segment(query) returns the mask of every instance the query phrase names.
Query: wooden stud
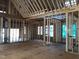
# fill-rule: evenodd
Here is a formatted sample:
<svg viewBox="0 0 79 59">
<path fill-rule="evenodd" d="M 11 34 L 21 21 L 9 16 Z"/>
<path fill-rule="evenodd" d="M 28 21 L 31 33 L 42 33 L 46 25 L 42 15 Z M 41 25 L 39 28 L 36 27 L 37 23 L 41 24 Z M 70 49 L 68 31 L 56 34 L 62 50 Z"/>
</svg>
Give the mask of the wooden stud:
<svg viewBox="0 0 79 59">
<path fill-rule="evenodd" d="M 56 10 L 56 4 L 55 6 L 54 0 L 51 0 L 54 7 Z"/>
<path fill-rule="evenodd" d="M 32 16 L 33 15 L 33 11 L 27 1 L 25 0 L 26 3 L 31 12 Z"/>
<path fill-rule="evenodd" d="M 60 8 L 58 1 L 59 0 L 56 0 L 56 3 L 59 10 Z"/>
<path fill-rule="evenodd" d="M 62 3 L 65 8 L 65 1 L 63 0 L 61 0 Z"/>
<path fill-rule="evenodd" d="M 41 0 L 38 0 L 39 4 L 40 4 L 43 11 L 45 11 L 42 3 L 41 4 Z"/>
<path fill-rule="evenodd" d="M 78 26 L 79 22 L 79 12 L 78 10 L 78 15 L 77 26 L 77 33 L 78 45 L 78 54 L 79 52 L 79 24 Z"/>
<path fill-rule="evenodd" d="M 23 15 L 22 10 L 19 10 L 19 6 L 20 7 L 18 2 L 15 1 L 17 0 L 11 0 L 13 4 L 14 4 L 16 8 L 23 17 Z"/>
<path fill-rule="evenodd" d="M 68 13 L 66 13 L 66 52 L 68 52 Z"/>
<path fill-rule="evenodd" d="M 36 12 L 34 7 L 31 2 L 31 0 L 27 0 L 31 6 L 33 11 Z"/>
<path fill-rule="evenodd" d="M 44 42 L 44 44 L 46 40 L 45 36 L 46 38 L 46 18 L 44 16 L 44 37 L 43 35 Z"/>
<path fill-rule="evenodd" d="M 34 0 L 39 9 L 40 12 L 41 10 L 41 9 L 37 1 L 38 0 Z"/>
<path fill-rule="evenodd" d="M 52 8 L 49 2 L 49 0 L 46 0 L 51 11 L 52 11 Z"/>
<path fill-rule="evenodd" d="M 26 7 L 27 9 L 30 14 L 31 16 L 32 14 L 32 12 L 29 7 L 27 3 L 26 4 L 26 0 L 24 0 L 25 5 L 25 9 Z"/>
<path fill-rule="evenodd" d="M 21 9 L 24 14 L 27 13 L 26 15 L 23 16 L 28 16 L 29 14 L 27 10 L 23 4 L 23 1 L 21 0 L 17 0 L 19 1 L 15 0 L 18 2 L 21 7 Z"/>
<path fill-rule="evenodd" d="M 64 6 L 61 5 L 61 1 L 59 0 L 58 1 L 61 8 Z"/>
<path fill-rule="evenodd" d="M 1 20 L 0 25 L 0 31 L 1 35 L 0 33 L 1 42 L 0 43 L 4 43 L 4 38 L 2 34 L 3 32 L 3 17 L 0 17 L 0 22 Z"/>
<path fill-rule="evenodd" d="M 33 0 L 32 1 L 32 2 L 36 10 L 37 13 L 39 10 L 37 6 L 36 5 Z"/>
<path fill-rule="evenodd" d="M 44 0 L 41 0 L 45 6 L 45 7 L 48 12 L 48 8 Z"/>
<path fill-rule="evenodd" d="M 7 43 L 10 43 L 10 35 L 11 23 L 11 18 L 8 18 L 8 24 L 9 34 L 8 32 L 9 38 L 9 42 Z M 9 0 L 8 11 L 8 12 L 10 15 L 12 11 L 11 10 L 11 1 Z"/>
<path fill-rule="evenodd" d="M 24 6 L 28 14 L 29 17 L 31 14 L 31 12 L 26 4 L 25 0 L 23 1 L 21 0 L 23 4 L 24 5 L 26 6 Z"/>
</svg>

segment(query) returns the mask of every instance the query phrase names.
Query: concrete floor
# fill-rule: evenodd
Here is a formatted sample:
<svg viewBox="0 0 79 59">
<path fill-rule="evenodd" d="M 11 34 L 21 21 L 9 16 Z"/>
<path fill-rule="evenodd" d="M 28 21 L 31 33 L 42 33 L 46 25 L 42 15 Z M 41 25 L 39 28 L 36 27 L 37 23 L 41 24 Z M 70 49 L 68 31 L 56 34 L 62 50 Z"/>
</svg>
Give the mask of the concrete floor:
<svg viewBox="0 0 79 59">
<path fill-rule="evenodd" d="M 17 43 L 11 44 L 1 44 L 0 47 L 0 59 L 79 59 L 79 55 L 75 55 L 67 53 L 64 52 L 64 45 L 60 44 L 53 44 L 49 46 L 44 46 L 43 47 L 42 42 L 38 41 L 30 41 L 23 43 L 19 43 L 15 44 Z"/>
</svg>

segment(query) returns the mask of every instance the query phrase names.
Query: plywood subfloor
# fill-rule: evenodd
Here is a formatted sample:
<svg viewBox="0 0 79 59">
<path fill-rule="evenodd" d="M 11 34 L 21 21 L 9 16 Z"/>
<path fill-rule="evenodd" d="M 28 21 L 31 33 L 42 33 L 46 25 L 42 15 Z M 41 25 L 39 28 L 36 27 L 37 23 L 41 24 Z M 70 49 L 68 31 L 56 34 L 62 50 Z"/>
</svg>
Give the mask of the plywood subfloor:
<svg viewBox="0 0 79 59">
<path fill-rule="evenodd" d="M 54 44 L 46 46 L 44 46 L 43 47 L 42 42 L 38 41 L 26 41 L 28 42 L 21 43 L 7 44 L 1 44 L 0 47 L 0 59 L 79 59 L 79 56 L 77 55 L 75 55 L 67 53 L 64 52 L 64 45 L 60 44 Z"/>
</svg>

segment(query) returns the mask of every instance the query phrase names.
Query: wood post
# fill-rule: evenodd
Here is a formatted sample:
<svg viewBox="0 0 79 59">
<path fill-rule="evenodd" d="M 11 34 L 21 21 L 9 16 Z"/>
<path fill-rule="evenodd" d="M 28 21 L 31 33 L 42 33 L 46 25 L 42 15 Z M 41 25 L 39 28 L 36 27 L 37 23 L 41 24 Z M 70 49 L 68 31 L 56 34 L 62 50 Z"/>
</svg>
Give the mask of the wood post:
<svg viewBox="0 0 79 59">
<path fill-rule="evenodd" d="M 43 31 L 44 30 L 43 40 L 45 43 L 46 39 L 45 36 L 46 38 L 46 18 L 44 16 L 44 27 Z"/>
<path fill-rule="evenodd" d="M 66 52 L 68 52 L 68 13 L 66 13 Z"/>
</svg>

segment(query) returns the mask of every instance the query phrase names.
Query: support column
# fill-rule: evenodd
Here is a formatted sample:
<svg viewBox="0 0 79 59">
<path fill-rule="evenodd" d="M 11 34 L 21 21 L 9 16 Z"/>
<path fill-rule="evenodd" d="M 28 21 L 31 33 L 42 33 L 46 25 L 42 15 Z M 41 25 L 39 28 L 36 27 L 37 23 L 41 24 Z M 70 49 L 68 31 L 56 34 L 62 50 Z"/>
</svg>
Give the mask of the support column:
<svg viewBox="0 0 79 59">
<path fill-rule="evenodd" d="M 47 26 L 46 24 L 47 28 L 47 35 L 46 33 L 47 37 L 47 42 L 46 42 L 48 45 L 49 35 L 49 19 L 47 17 L 46 21 L 47 19 Z"/>
<path fill-rule="evenodd" d="M 48 44 L 50 44 L 50 19 L 49 17 L 48 24 Z"/>
<path fill-rule="evenodd" d="M 18 29 L 18 19 L 16 19 L 15 22 L 15 29 L 17 29 Z M 17 43 L 19 38 L 16 38 L 17 40 L 16 39 Z M 17 34 L 17 30 L 16 30 L 16 34 Z"/>
<path fill-rule="evenodd" d="M 3 31 L 3 17 L 1 17 L 0 20 L 0 43 L 4 43 L 4 39 L 3 34 L 4 36 Z"/>
<path fill-rule="evenodd" d="M 9 38 L 8 39 L 8 43 L 10 43 L 10 32 L 11 22 L 11 18 L 8 18 L 8 30 L 9 34 L 8 32 Z M 8 12 L 8 14 L 11 14 L 11 1 L 9 0 Z"/>
<path fill-rule="evenodd" d="M 27 39 L 30 40 L 29 36 L 30 34 L 29 29 L 30 31 L 29 27 L 29 23 L 27 23 L 27 29 L 28 27 L 27 31 L 28 35 L 27 33 Z"/>
<path fill-rule="evenodd" d="M 8 42 L 10 43 L 10 35 L 11 23 L 11 19 L 9 17 L 8 22 L 8 27 L 9 31 L 8 36 L 9 34 L 9 38 Z"/>
<path fill-rule="evenodd" d="M 22 37 L 21 28 L 21 18 L 19 21 L 19 38 L 20 36 L 19 41 L 22 41 Z"/>
<path fill-rule="evenodd" d="M 45 36 L 46 34 L 46 18 L 44 16 L 44 27 L 43 38 L 44 44 L 46 40 Z"/>
<path fill-rule="evenodd" d="M 53 21 L 52 20 L 54 27 L 54 32 L 53 35 L 54 33 L 53 42 L 56 42 L 56 24 L 54 19 L 52 19 Z"/>
<path fill-rule="evenodd" d="M 25 21 L 23 19 L 23 26 L 22 24 L 23 28 L 23 41 L 25 41 L 25 34 L 24 33 Z"/>
<path fill-rule="evenodd" d="M 50 44 L 50 17 L 49 17 L 45 20 L 47 20 L 47 26 L 46 24 L 47 28 L 47 42 L 45 43 Z"/>
<path fill-rule="evenodd" d="M 77 34 L 78 46 L 78 54 L 79 52 L 79 12 L 78 10 L 78 14 L 77 25 Z"/>
<path fill-rule="evenodd" d="M 68 13 L 66 13 L 66 52 L 68 52 Z"/>
<path fill-rule="evenodd" d="M 24 29 L 23 26 L 23 22 L 21 18 L 21 23 L 22 29 L 21 27 L 22 33 L 22 41 L 24 41 L 23 34 L 24 30 L 23 32 Z"/>
</svg>

